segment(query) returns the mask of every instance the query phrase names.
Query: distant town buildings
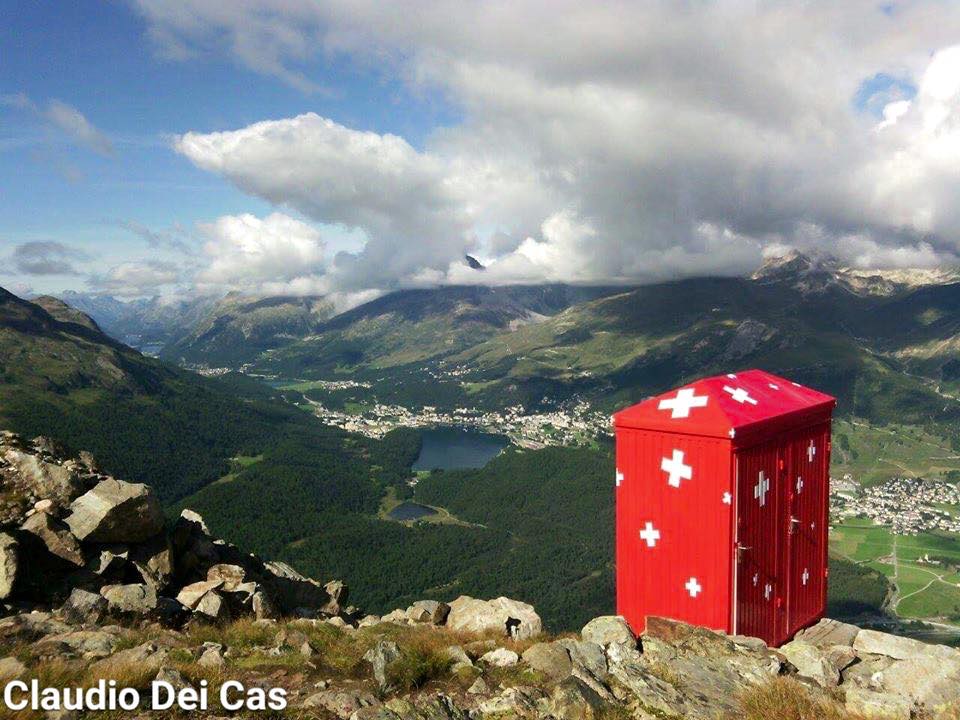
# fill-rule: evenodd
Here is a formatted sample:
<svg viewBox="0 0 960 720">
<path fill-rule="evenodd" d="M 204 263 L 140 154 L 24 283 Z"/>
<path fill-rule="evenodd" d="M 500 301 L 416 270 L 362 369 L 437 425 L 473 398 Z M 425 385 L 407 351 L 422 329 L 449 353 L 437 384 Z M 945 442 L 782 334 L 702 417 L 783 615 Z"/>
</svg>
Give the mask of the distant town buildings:
<svg viewBox="0 0 960 720">
<path fill-rule="evenodd" d="M 910 535 L 937 530 L 960 533 L 960 519 L 950 512 L 960 506 L 960 491 L 956 485 L 944 482 L 917 478 L 895 477 L 880 485 L 861 489 L 853 489 L 843 480 L 831 480 L 831 512 L 839 518 L 859 517 L 868 518 L 879 524 L 888 526 L 893 534 Z"/>
</svg>

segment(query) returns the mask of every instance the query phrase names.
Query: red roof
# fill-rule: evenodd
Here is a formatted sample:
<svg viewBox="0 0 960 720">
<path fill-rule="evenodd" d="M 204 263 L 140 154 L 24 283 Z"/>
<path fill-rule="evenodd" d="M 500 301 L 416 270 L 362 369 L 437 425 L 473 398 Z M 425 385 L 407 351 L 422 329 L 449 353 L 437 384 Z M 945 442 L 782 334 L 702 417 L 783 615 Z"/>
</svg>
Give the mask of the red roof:
<svg viewBox="0 0 960 720">
<path fill-rule="evenodd" d="M 613 417 L 614 426 L 707 436 L 734 438 L 738 445 L 761 430 L 766 434 L 819 421 L 829 417 L 837 401 L 833 397 L 764 371 L 756 369 L 701 379 L 617 412 Z"/>
</svg>

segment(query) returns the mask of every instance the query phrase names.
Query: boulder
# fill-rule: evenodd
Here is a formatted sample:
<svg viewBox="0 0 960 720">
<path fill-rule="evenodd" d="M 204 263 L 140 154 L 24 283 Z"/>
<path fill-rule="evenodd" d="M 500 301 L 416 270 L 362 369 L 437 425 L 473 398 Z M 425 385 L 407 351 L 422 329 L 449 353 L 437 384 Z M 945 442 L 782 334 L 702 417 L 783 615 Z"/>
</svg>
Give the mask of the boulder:
<svg viewBox="0 0 960 720">
<path fill-rule="evenodd" d="M 65 523 L 44 512 L 36 512 L 28 518 L 21 526 L 21 530 L 34 536 L 39 539 L 50 553 L 78 567 L 83 567 L 85 559 L 79 543 Z"/>
<path fill-rule="evenodd" d="M 173 668 L 166 667 L 162 667 L 155 676 L 154 680 L 158 682 L 164 682 L 170 685 L 177 691 L 192 687 L 180 671 Z"/>
<path fill-rule="evenodd" d="M 448 615 L 450 611 L 450 606 L 445 603 L 432 600 L 422 600 L 413 603 L 407 611 L 407 616 L 413 623 L 427 623 L 435 625 L 443 625 L 446 621 Z"/>
<path fill-rule="evenodd" d="M 0 533 L 0 600 L 5 600 L 12 595 L 17 577 L 19 567 L 18 558 L 18 543 L 13 537 L 5 533 Z"/>
<path fill-rule="evenodd" d="M 469 669 L 475 667 L 469 656 L 463 648 L 457 645 L 453 645 L 444 649 L 443 653 L 451 662 L 451 672 L 457 672 L 464 669 Z"/>
<path fill-rule="evenodd" d="M 853 642 L 853 648 L 860 655 L 867 654 L 882 655 L 898 659 L 903 659 L 919 657 L 936 657 L 952 659 L 960 659 L 960 651 L 943 645 L 933 645 L 909 638 L 871 630 L 861 630 Z"/>
<path fill-rule="evenodd" d="M 152 642 L 148 642 L 135 647 L 120 651 L 111 656 L 92 664 L 89 669 L 91 677 L 114 678 L 126 674 L 133 670 L 155 676 L 166 661 L 168 654 L 168 650 Z"/>
<path fill-rule="evenodd" d="M 812 680 L 822 687 L 828 688 L 838 686 L 840 679 L 840 672 L 818 647 L 801 640 L 795 640 L 780 646 L 780 651 L 793 666 L 797 668 L 798 675 Z"/>
<path fill-rule="evenodd" d="M 606 704 L 603 698 L 583 681 L 571 676 L 555 687 L 550 697 L 548 705 L 550 716 L 559 720 L 590 720 L 601 716 Z"/>
<path fill-rule="evenodd" d="M 793 639 L 803 641 L 811 645 L 822 647 L 837 645 L 852 646 L 855 639 L 862 629 L 854 625 L 823 617 L 817 624 L 799 631 Z"/>
<path fill-rule="evenodd" d="M 929 655 L 927 656 L 916 656 L 896 661 L 883 671 L 880 680 L 882 687 L 886 692 L 899 694 L 910 698 L 916 703 L 929 709 L 934 709 L 960 702 L 960 659 L 950 659 Z"/>
<path fill-rule="evenodd" d="M 164 518 L 160 503 L 152 489 L 144 484 L 130 483 L 107 477 L 89 491 L 72 502 L 70 506 L 71 513 L 65 520 L 72 533 L 81 541 L 92 542 L 141 542 L 161 533 L 164 527 Z"/>
<path fill-rule="evenodd" d="M 226 666 L 226 659 L 225 659 L 222 645 L 217 643 L 204 643 L 203 649 L 197 661 L 197 664 L 208 669 L 223 670 Z"/>
<path fill-rule="evenodd" d="M 101 595 L 78 588 L 74 588 L 59 612 L 70 622 L 81 624 L 97 624 L 103 619 L 108 610 L 108 601 Z"/>
<path fill-rule="evenodd" d="M 171 543 L 165 534 L 161 534 L 130 548 L 129 559 L 145 583 L 152 585 L 159 591 L 165 590 L 170 584 L 174 575 L 174 556 Z"/>
<path fill-rule="evenodd" d="M 329 598 L 327 604 L 319 609 L 322 613 L 330 615 L 338 615 L 343 612 L 349 596 L 349 590 L 346 584 L 339 580 L 334 580 L 325 584 L 324 588 Z"/>
<path fill-rule="evenodd" d="M 155 589 L 145 584 L 123 584 L 121 585 L 108 585 L 101 588 L 100 593 L 108 603 L 108 609 L 111 613 L 139 615 L 148 615 L 157 608 L 158 600 Z"/>
<path fill-rule="evenodd" d="M 279 618 L 279 614 L 268 595 L 262 591 L 256 591 L 251 598 L 251 607 L 255 617 L 258 620 L 271 619 L 275 619 Z"/>
<path fill-rule="evenodd" d="M 215 590 L 210 590 L 197 602 L 194 608 L 194 612 L 205 616 L 213 620 L 226 620 L 229 616 L 229 611 L 226 603 L 223 597 Z"/>
<path fill-rule="evenodd" d="M 537 717 L 538 705 L 546 699 L 546 694 L 541 690 L 534 687 L 518 686 L 505 689 L 498 695 L 478 703 L 478 709 L 482 717 L 488 716 L 510 718 L 524 718 Z"/>
<path fill-rule="evenodd" d="M 213 582 L 220 581 L 222 590 L 228 592 L 234 592 L 244 583 L 246 574 L 242 567 L 232 564 L 220 563 L 210 567 L 207 572 L 207 580 Z"/>
<path fill-rule="evenodd" d="M 636 645 L 636 638 L 623 616 L 600 616 L 588 622 L 581 631 L 581 636 L 584 641 L 593 642 L 605 648 L 614 643 L 623 643 Z"/>
<path fill-rule="evenodd" d="M 523 661 L 534 670 L 542 674 L 552 681 L 558 682 L 571 675 L 573 671 L 573 664 L 567 649 L 555 642 L 541 642 L 533 645 L 522 654 Z"/>
<path fill-rule="evenodd" d="M 531 605 L 503 597 L 488 601 L 481 600 L 466 596 L 460 596 L 450 604 L 450 609 L 446 624 L 451 630 L 469 632 L 484 632 L 492 630 L 517 639 L 524 639 L 536 636 L 542 631 L 542 621 Z"/>
<path fill-rule="evenodd" d="M 488 666 L 497 667 L 507 667 L 515 665 L 519 662 L 519 657 L 517 653 L 511 650 L 504 648 L 497 648 L 486 653 L 479 658 L 480 663 Z"/>
<path fill-rule="evenodd" d="M 913 702 L 908 698 L 892 693 L 883 693 L 853 686 L 847 688 L 845 699 L 845 709 L 851 713 L 864 718 L 875 718 L 879 720 L 910 720 L 912 714 Z"/>
<path fill-rule="evenodd" d="M 193 583 L 182 588 L 176 597 L 177 601 L 191 610 L 195 609 L 205 595 L 211 591 L 218 589 L 223 585 L 223 581 L 218 579 Z"/>
<path fill-rule="evenodd" d="M 32 650 L 38 657 L 59 658 L 75 656 L 87 659 L 108 657 L 114 653 L 122 639 L 120 633 L 98 629 L 96 630 L 84 630 L 47 636 L 33 646 Z"/>
<path fill-rule="evenodd" d="M 38 499 L 51 499 L 61 506 L 66 506 L 83 490 L 81 481 L 72 468 L 46 461 L 36 454 L 10 448 L 4 453 L 3 457 L 18 476 L 18 484 L 22 492 L 26 492 Z"/>
<path fill-rule="evenodd" d="M 327 589 L 315 580 L 305 577 L 285 563 L 275 561 L 263 564 L 266 575 L 263 580 L 263 585 L 269 592 L 282 613 L 290 614 L 299 608 L 306 608 L 327 615 L 339 614 L 340 610 L 339 601 L 330 594 Z M 346 586 L 339 582 L 327 583 L 344 601 L 346 597 Z"/>
<path fill-rule="evenodd" d="M 88 571 L 105 579 L 120 582 L 128 574 L 130 549 L 125 545 L 116 544 L 95 549 L 90 555 L 85 567 Z"/>
<path fill-rule="evenodd" d="M 343 720 L 347 720 L 360 709 L 380 705 L 379 701 L 373 694 L 363 690 L 353 690 L 340 689 L 336 690 L 326 690 L 309 696 L 301 705 L 305 708 L 320 708 Z"/>
<path fill-rule="evenodd" d="M 367 651 L 363 658 L 366 661 L 371 665 L 374 677 L 381 690 L 385 690 L 389 684 L 387 672 L 389 665 L 400 658 L 400 652 L 398 646 L 393 641 L 379 641 Z"/>
</svg>

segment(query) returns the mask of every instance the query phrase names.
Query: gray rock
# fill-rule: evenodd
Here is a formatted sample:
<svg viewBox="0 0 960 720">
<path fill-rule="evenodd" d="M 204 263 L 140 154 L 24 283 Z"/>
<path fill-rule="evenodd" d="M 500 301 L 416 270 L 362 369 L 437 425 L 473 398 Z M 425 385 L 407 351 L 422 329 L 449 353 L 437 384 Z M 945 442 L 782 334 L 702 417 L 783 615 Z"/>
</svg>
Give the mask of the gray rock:
<svg viewBox="0 0 960 720">
<path fill-rule="evenodd" d="M 4 600 L 10 597 L 13 593 L 19 569 L 18 558 L 18 543 L 13 537 L 5 533 L 0 533 L 0 600 Z"/>
<path fill-rule="evenodd" d="M 378 706 L 380 702 L 373 694 L 363 690 L 326 690 L 309 696 L 301 705 L 305 708 L 320 708 L 324 709 L 338 718 L 346 720 L 362 708 Z"/>
<path fill-rule="evenodd" d="M 84 542 L 140 542 L 159 534 L 164 529 L 164 519 L 161 505 L 151 488 L 143 484 L 128 483 L 110 477 L 98 483 L 95 487 L 72 502 L 70 506 L 71 514 L 66 518 L 66 522 L 74 536 Z"/>
<path fill-rule="evenodd" d="M 151 585 L 159 591 L 165 591 L 170 584 L 174 574 L 174 553 L 169 540 L 165 534 L 161 534 L 131 548 L 129 555 L 130 562 L 134 565 L 145 582 Z"/>
<path fill-rule="evenodd" d="M 108 612 L 108 602 L 103 596 L 75 587 L 60 611 L 64 618 L 71 622 L 81 624 L 98 624 Z"/>
<path fill-rule="evenodd" d="M 177 691 L 188 688 L 193 686 L 185 679 L 181 672 L 173 668 L 166 667 L 162 667 L 157 673 L 154 679 L 159 682 L 165 682 L 172 686 Z"/>
<path fill-rule="evenodd" d="M 586 680 L 593 678 L 600 680 L 606 677 L 608 668 L 606 656 L 602 647 L 596 643 L 585 641 L 579 641 L 567 638 L 563 638 L 555 642 L 568 651 L 576 675 Z"/>
<path fill-rule="evenodd" d="M 396 609 L 382 616 L 379 622 L 406 625 L 411 623 L 410 619 L 405 610 Z"/>
<path fill-rule="evenodd" d="M 882 693 L 858 687 L 853 686 L 846 689 L 845 706 L 847 711 L 865 718 L 873 718 L 885 720 L 910 720 L 912 714 L 913 702 L 908 698 L 892 693 Z"/>
<path fill-rule="evenodd" d="M 485 694 L 489 692 L 489 688 L 482 676 L 477 678 L 466 691 L 467 693 L 472 695 Z"/>
<path fill-rule="evenodd" d="M 500 694 L 477 704 L 481 716 L 508 717 L 506 718 L 536 716 L 538 704 L 546 699 L 545 693 L 538 688 L 522 686 L 517 686 L 504 689 Z"/>
<path fill-rule="evenodd" d="M 262 591 L 256 591 L 251 598 L 251 605 L 254 615 L 257 620 L 271 619 L 276 619 L 280 616 L 277 610 L 268 595 Z"/>
<path fill-rule="evenodd" d="M 245 571 L 240 565 L 220 563 L 212 566 L 208 569 L 207 576 L 207 581 L 212 582 L 220 581 L 222 590 L 228 592 L 234 592 L 244 583 L 246 575 Z"/>
<path fill-rule="evenodd" d="M 363 659 L 371 664 L 374 677 L 378 685 L 382 689 L 386 689 L 389 683 L 387 673 L 389 665 L 400 658 L 400 652 L 398 646 L 393 641 L 380 641 L 368 650 Z"/>
<path fill-rule="evenodd" d="M 566 648 L 555 642 L 546 643 L 542 642 L 533 645 L 524 652 L 522 656 L 523 661 L 534 670 L 542 674 L 554 682 L 558 682 L 571 675 L 573 671 L 573 664 Z"/>
<path fill-rule="evenodd" d="M 814 625 L 798 632 L 794 638 L 818 647 L 824 647 L 834 645 L 843 645 L 852 646 L 861 629 L 854 625 L 827 618 L 824 618 Z"/>
<path fill-rule="evenodd" d="M 319 608 L 320 612 L 329 615 L 338 615 L 343 612 L 349 596 L 349 590 L 346 584 L 339 580 L 334 580 L 327 583 L 323 586 L 327 594 L 329 599 L 327 603 Z"/>
<path fill-rule="evenodd" d="M 120 633 L 99 629 L 78 631 L 48 636 L 34 645 L 33 652 L 42 657 L 64 657 L 75 656 L 87 659 L 96 658 L 104 658 L 112 655 L 121 641 Z"/>
<path fill-rule="evenodd" d="M 936 709 L 948 704 L 960 702 L 960 659 L 950 659 L 933 656 L 917 656 L 896 661 L 882 672 L 881 685 L 885 691 L 909 697 L 916 703 L 929 709 Z"/>
<path fill-rule="evenodd" d="M 432 600 L 422 600 L 414 603 L 407 611 L 407 616 L 413 623 L 427 623 L 435 625 L 443 625 L 446 621 L 448 615 L 450 611 L 450 606 L 445 603 Z"/>
<path fill-rule="evenodd" d="M 579 678 L 571 677 L 563 681 L 555 687 L 548 704 L 550 715 L 558 720 L 588 720 L 598 717 L 607 703 L 592 688 Z"/>
<path fill-rule="evenodd" d="M 30 516 L 21 526 L 21 530 L 38 538 L 44 545 L 50 553 L 78 567 L 83 567 L 85 559 L 78 540 L 73 535 L 65 523 L 44 512 L 37 512 Z"/>
<path fill-rule="evenodd" d="M 443 653 L 451 662 L 451 672 L 457 672 L 464 669 L 474 668 L 474 666 L 469 656 L 463 648 L 454 644 L 444 649 Z"/>
<path fill-rule="evenodd" d="M 0 682 L 7 682 L 22 677 L 26 672 L 26 668 L 24 664 L 17 659 L 12 657 L 0 658 Z"/>
<path fill-rule="evenodd" d="M 155 589 L 145 584 L 126 584 L 122 585 L 108 585 L 101 588 L 100 593 L 106 600 L 108 604 L 108 608 L 111 613 L 143 615 L 149 614 L 157 608 L 158 599 Z"/>
<path fill-rule="evenodd" d="M 87 570 L 106 579 L 115 579 L 119 582 L 127 573 L 129 565 L 129 548 L 124 545 L 113 545 L 106 547 L 102 547 L 94 551 L 90 556 L 85 566 Z"/>
<path fill-rule="evenodd" d="M 223 586 L 223 581 L 218 579 L 198 582 L 186 586 L 181 589 L 176 598 L 181 604 L 190 609 L 195 609 L 206 594 Z"/>
<path fill-rule="evenodd" d="M 224 656 L 223 646 L 216 643 L 205 643 L 204 648 L 197 661 L 197 664 L 203 667 L 216 670 L 223 670 L 226 666 L 226 660 Z"/>
<path fill-rule="evenodd" d="M 588 622 L 581 631 L 582 640 L 595 643 L 605 648 L 614 643 L 636 644 L 636 638 L 623 616 L 600 616 Z"/>
<path fill-rule="evenodd" d="M 167 659 L 168 652 L 166 648 L 159 647 L 156 643 L 148 642 L 135 647 L 120 651 L 109 657 L 94 663 L 90 667 L 90 671 L 94 676 L 111 678 L 131 669 L 135 669 L 155 676 Z"/>
<path fill-rule="evenodd" d="M 524 639 L 534 637 L 542 632 L 542 622 L 532 606 L 528 604 L 502 597 L 487 601 L 477 599 L 467 596 L 460 596 L 450 604 L 450 610 L 446 624 L 451 630 L 480 633 L 493 630 L 516 639 Z"/>
<path fill-rule="evenodd" d="M 823 651 L 826 658 L 837 671 L 841 672 L 851 666 L 857 659 L 856 651 L 851 646 L 843 645 L 834 645 L 830 646 L 821 646 L 821 650 Z"/>
<path fill-rule="evenodd" d="M 35 454 L 19 450 L 11 449 L 4 452 L 3 457 L 19 477 L 19 484 L 23 491 L 27 491 L 35 497 L 52 499 L 59 505 L 65 506 L 82 491 L 82 483 L 76 473 L 69 467 L 45 461 Z"/>
<path fill-rule="evenodd" d="M 850 685 L 866 689 L 881 690 L 882 686 L 883 672 L 895 662 L 892 658 L 884 656 L 868 656 L 863 658 L 858 662 L 852 665 L 842 672 L 842 678 L 844 687 Z"/>
<path fill-rule="evenodd" d="M 936 657 L 952 659 L 960 659 L 960 651 L 943 645 L 932 645 L 913 639 L 871 630 L 861 630 L 853 642 L 853 648 L 861 655 L 866 654 L 883 655 L 897 659 L 903 659 L 919 657 Z"/>
<path fill-rule="evenodd" d="M 497 648 L 486 653 L 479 658 L 479 662 L 486 665 L 494 667 L 507 667 L 515 665 L 519 662 L 519 657 L 517 653 L 511 650 L 504 648 Z"/>
<path fill-rule="evenodd" d="M 820 649 L 813 645 L 800 640 L 794 640 L 780 647 L 780 651 L 793 666 L 797 668 L 798 675 L 812 680 L 822 687 L 828 688 L 838 686 L 840 679 L 840 672 L 828 659 Z"/>
<path fill-rule="evenodd" d="M 219 594 L 216 590 L 209 590 L 200 600 L 194 608 L 194 612 L 205 616 L 213 620 L 224 620 L 230 617 L 229 610 L 223 596 Z"/>
</svg>

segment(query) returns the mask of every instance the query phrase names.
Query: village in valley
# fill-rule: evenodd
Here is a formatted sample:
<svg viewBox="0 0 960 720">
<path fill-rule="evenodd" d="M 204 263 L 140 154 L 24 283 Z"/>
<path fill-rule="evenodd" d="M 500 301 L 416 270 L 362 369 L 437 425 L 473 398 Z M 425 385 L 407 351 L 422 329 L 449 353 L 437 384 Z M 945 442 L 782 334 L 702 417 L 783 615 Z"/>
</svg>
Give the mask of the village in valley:
<svg viewBox="0 0 960 720">
<path fill-rule="evenodd" d="M 960 489 L 954 484 L 942 481 L 905 477 L 893 477 L 880 485 L 861 489 L 848 475 L 840 479 L 831 479 L 831 512 L 838 518 L 868 518 L 878 525 L 889 526 L 891 533 L 898 535 L 916 535 L 923 532 L 940 531 L 960 533 Z"/>
</svg>

